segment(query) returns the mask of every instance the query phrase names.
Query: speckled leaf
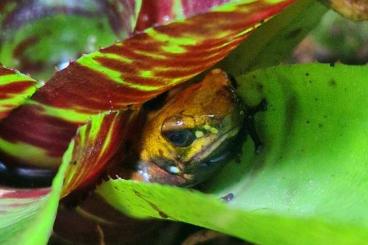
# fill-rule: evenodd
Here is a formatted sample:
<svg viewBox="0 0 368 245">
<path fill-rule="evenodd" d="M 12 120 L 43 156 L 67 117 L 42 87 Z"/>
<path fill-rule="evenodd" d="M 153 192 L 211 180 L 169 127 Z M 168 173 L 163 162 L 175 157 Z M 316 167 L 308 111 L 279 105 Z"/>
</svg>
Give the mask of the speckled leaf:
<svg viewBox="0 0 368 245">
<path fill-rule="evenodd" d="M 261 154 L 255 154 L 253 142 L 247 138 L 243 147 L 240 163 L 235 161 L 228 164 L 204 186 L 204 191 L 212 194 L 202 194 L 177 188 L 131 182 L 122 180 L 112 180 L 102 184 L 97 191 L 118 209 L 136 216 L 164 218 L 191 223 L 230 234 L 261 244 L 342 244 L 365 244 L 368 238 L 368 218 L 366 210 L 368 203 L 368 167 L 367 114 L 368 70 L 366 66 L 321 65 L 308 65 L 282 66 L 253 72 L 237 78 L 240 83 L 239 94 L 248 105 L 255 105 L 264 97 L 268 103 L 268 109 L 264 112 L 259 112 L 256 117 L 257 131 L 264 144 Z M 224 196 L 227 202 L 219 199 Z"/>
<path fill-rule="evenodd" d="M 17 71 L 5 68 L 0 65 L 0 120 L 8 116 L 8 115 L 12 110 L 21 105 L 36 91 L 36 81 L 29 77 L 18 72 Z"/>
<path fill-rule="evenodd" d="M 65 169 L 67 165 L 63 164 L 59 170 L 58 175 L 54 178 L 52 186 L 48 188 L 39 188 L 19 189 L 0 186 L 0 244 L 12 245 L 16 244 L 29 245 L 39 245 L 46 244 L 52 231 L 53 224 L 55 219 L 62 187 Z M 64 155 L 67 157 L 70 151 L 69 151 Z"/>
<path fill-rule="evenodd" d="M 0 125 L 0 149 L 7 154 L 27 164 L 48 167 L 56 167 L 71 138 L 73 137 L 78 126 L 86 123 L 92 115 L 107 111 L 125 108 L 129 105 L 141 104 L 174 86 L 185 81 L 208 68 L 223 58 L 245 38 L 249 32 L 263 20 L 279 12 L 294 1 L 290 0 L 269 1 L 261 0 L 249 3 L 249 0 L 233 1 L 211 9 L 211 11 L 166 25 L 150 28 L 122 42 L 117 43 L 109 47 L 82 57 L 76 62 L 72 63 L 65 69 L 57 73 L 41 88 L 37 92 L 27 104 L 15 111 L 5 120 Z M 32 131 L 27 130 L 32 126 Z"/>
</svg>

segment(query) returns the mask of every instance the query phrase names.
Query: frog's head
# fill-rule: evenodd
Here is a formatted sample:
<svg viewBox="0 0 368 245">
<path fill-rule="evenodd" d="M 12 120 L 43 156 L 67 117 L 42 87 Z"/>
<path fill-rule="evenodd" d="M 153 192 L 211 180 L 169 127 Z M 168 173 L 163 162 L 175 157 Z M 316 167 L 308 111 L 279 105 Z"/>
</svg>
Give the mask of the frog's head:
<svg viewBox="0 0 368 245">
<path fill-rule="evenodd" d="M 202 82 L 190 86 L 176 94 L 153 117 L 148 119 L 143 129 L 142 139 L 139 144 L 140 158 L 138 165 L 138 170 L 132 178 L 146 181 L 189 186 L 202 181 L 212 173 L 231 152 L 230 145 L 235 138 L 242 126 L 244 114 L 226 74 L 217 68 L 209 73 Z"/>
</svg>

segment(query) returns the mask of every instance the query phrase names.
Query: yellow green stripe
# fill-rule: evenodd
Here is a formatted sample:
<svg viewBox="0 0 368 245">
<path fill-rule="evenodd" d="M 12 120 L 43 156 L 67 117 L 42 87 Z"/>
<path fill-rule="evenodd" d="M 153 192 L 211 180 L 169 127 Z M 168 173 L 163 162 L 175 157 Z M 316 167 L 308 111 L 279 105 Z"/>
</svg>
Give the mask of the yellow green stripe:
<svg viewBox="0 0 368 245">
<path fill-rule="evenodd" d="M 70 108 L 64 109 L 46 105 L 33 100 L 29 100 L 26 104 L 31 105 L 40 106 L 43 110 L 42 114 L 49 116 L 55 117 L 63 120 L 75 123 L 85 122 L 91 119 L 91 114 L 79 112 L 74 110 Z"/>
<path fill-rule="evenodd" d="M 98 62 L 89 56 L 88 55 L 83 57 L 77 61 L 79 64 L 92 70 L 103 74 L 113 81 L 117 83 L 118 84 L 124 85 L 130 88 L 133 88 L 144 91 L 154 91 L 160 88 L 156 86 L 142 85 L 140 84 L 127 82 L 122 79 L 123 74 L 119 72 L 106 67 L 102 65 Z"/>
<path fill-rule="evenodd" d="M 184 45 L 188 46 L 189 45 L 193 45 L 197 44 L 198 41 L 195 39 L 191 37 L 185 37 L 171 36 L 158 31 L 152 28 L 151 28 L 146 31 L 146 34 L 153 39 L 157 41 L 173 44 L 180 45 Z"/>
<path fill-rule="evenodd" d="M 55 166 L 59 163 L 60 159 L 58 158 L 54 158 L 47 155 L 47 151 L 45 149 L 37 147 L 33 145 L 25 143 L 12 143 L 7 141 L 2 138 L 0 138 L 0 149 L 7 154 L 16 158 L 24 161 L 30 164 L 33 164 L 41 167 L 44 166 L 46 167 Z"/>
<path fill-rule="evenodd" d="M 5 85 L 21 81 L 27 81 L 34 82 L 35 85 L 36 83 L 36 81 L 25 75 L 21 74 L 7 74 L 9 75 L 4 75 L 0 76 L 0 85 Z"/>
</svg>

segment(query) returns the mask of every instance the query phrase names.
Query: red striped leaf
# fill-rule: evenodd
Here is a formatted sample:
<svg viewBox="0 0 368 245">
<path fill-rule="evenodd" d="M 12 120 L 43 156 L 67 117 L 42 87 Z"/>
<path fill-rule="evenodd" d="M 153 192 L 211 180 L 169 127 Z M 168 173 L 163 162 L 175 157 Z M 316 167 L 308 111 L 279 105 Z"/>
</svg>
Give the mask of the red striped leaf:
<svg viewBox="0 0 368 245">
<path fill-rule="evenodd" d="M 0 66 L 0 119 L 7 117 L 10 112 L 15 108 L 22 104 L 35 92 L 36 88 L 36 81 L 29 77 L 18 72 L 14 70 L 8 69 Z"/>
<path fill-rule="evenodd" d="M 200 1 L 194 0 L 167 0 L 155 1 L 145 0 L 143 2 L 140 14 L 136 28 L 136 31 L 142 31 L 146 29 L 155 25 L 161 25 L 176 20 L 186 18 L 203 13 L 210 11 L 211 8 L 221 5 L 225 3 L 231 2 L 231 0 L 204 0 Z"/>
<path fill-rule="evenodd" d="M 129 129 L 129 124 L 131 123 L 132 115 L 132 111 L 125 111 L 121 112 L 115 112 L 96 116 L 87 124 L 79 128 L 75 137 L 70 146 L 72 153 L 70 159 L 64 160 L 70 163 L 66 173 L 66 177 L 64 183 L 63 197 L 76 188 L 83 187 L 100 177 L 102 171 L 111 158 L 117 151 L 123 142 L 124 137 Z"/>
<path fill-rule="evenodd" d="M 78 126 L 85 124 L 91 116 L 105 111 L 125 109 L 128 105 L 139 105 L 176 85 L 185 81 L 215 64 L 223 58 L 243 40 L 247 37 L 248 33 L 262 21 L 277 13 L 294 1 L 292 0 L 268 1 L 264 0 L 252 1 L 233 1 L 214 8 L 205 7 L 210 11 L 166 25 L 150 28 L 141 33 L 137 33 L 130 38 L 94 53 L 84 56 L 65 69 L 55 74 L 48 83 L 37 92 L 27 104 L 13 113 L 0 124 L 0 148 L 5 154 L 27 164 L 48 167 L 57 167 L 61 157 Z"/>
</svg>

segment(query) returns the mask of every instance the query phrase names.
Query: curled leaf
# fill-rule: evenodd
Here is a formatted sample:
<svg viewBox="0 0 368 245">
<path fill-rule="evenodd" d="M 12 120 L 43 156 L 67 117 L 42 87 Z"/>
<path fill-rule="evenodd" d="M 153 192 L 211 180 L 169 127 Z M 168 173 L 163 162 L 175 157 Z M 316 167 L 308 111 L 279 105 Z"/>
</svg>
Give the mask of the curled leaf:
<svg viewBox="0 0 368 245">
<path fill-rule="evenodd" d="M 147 29 L 109 47 L 82 57 L 77 61 L 71 64 L 65 69 L 56 73 L 25 105 L 14 112 L 0 125 L 0 148 L 2 152 L 26 164 L 52 168 L 56 168 L 61 157 L 78 126 L 85 124 L 91 116 L 106 111 L 123 109 L 130 105 L 139 105 L 178 84 L 183 82 L 210 67 L 223 58 L 243 40 L 247 37 L 250 31 L 262 21 L 277 13 L 294 1 L 290 0 L 269 1 L 260 1 L 252 2 L 244 1 L 232 1 L 212 9 L 208 12 L 204 13 L 166 25 L 154 27 Z M 29 131 L 31 124 L 33 131 Z"/>
<path fill-rule="evenodd" d="M 46 244 L 51 234 L 60 198 L 65 170 L 68 165 L 62 164 L 56 177 L 54 178 L 52 186 L 47 188 L 34 188 L 20 189 L 0 186 L 0 244 L 10 244 L 39 245 Z M 71 153 L 68 150 L 65 155 L 66 157 Z"/>
<path fill-rule="evenodd" d="M 72 152 L 69 159 L 63 159 L 70 163 L 66 173 L 63 190 L 63 196 L 65 196 L 77 188 L 85 187 L 93 181 L 94 181 L 103 174 L 103 170 L 120 147 L 124 142 L 125 137 L 130 128 L 129 125 L 133 117 L 131 111 L 124 111 L 120 112 L 115 112 L 94 116 L 88 124 L 83 126 L 78 129 L 77 133 L 69 147 Z"/>
<path fill-rule="evenodd" d="M 256 115 L 256 128 L 263 145 L 263 149 L 260 154 L 255 154 L 253 142 L 246 137 L 239 162 L 235 160 L 227 165 L 204 186 L 205 194 L 172 187 L 118 180 L 110 180 L 99 187 L 97 192 L 115 207 L 121 211 L 137 217 L 153 217 L 191 223 L 229 234 L 261 244 L 364 244 L 368 236 L 368 219 L 366 209 L 368 202 L 367 188 L 368 148 L 367 136 L 368 132 L 366 110 L 368 103 L 366 94 L 368 90 L 366 66 L 353 66 L 312 64 L 308 65 L 280 66 L 252 72 L 237 79 L 240 81 L 239 94 L 248 105 L 254 105 L 265 98 L 269 106 L 267 110 Z"/>
</svg>

